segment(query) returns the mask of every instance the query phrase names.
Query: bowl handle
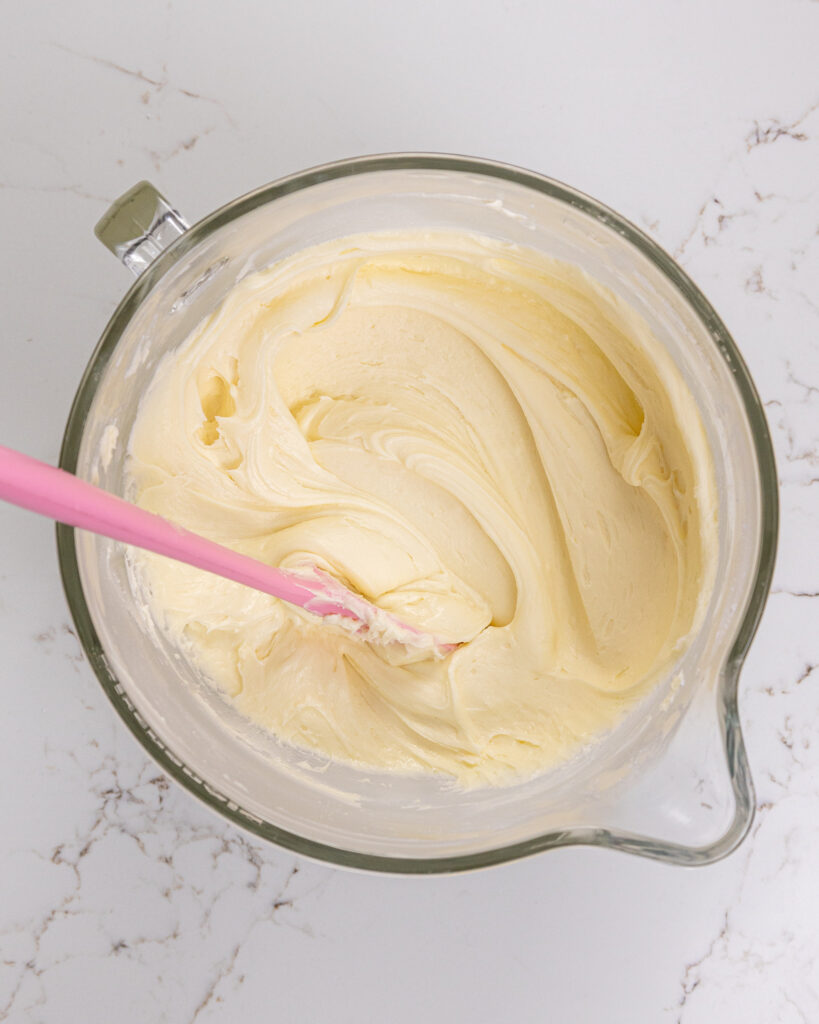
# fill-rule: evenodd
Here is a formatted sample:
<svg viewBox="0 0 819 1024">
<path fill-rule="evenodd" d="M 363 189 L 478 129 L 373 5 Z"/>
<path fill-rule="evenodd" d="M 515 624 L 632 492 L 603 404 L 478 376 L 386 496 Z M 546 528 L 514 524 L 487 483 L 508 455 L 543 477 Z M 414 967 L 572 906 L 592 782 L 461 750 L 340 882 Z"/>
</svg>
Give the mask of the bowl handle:
<svg viewBox="0 0 819 1024">
<path fill-rule="evenodd" d="M 188 229 L 188 224 L 149 181 L 141 181 L 118 198 L 96 225 L 94 231 L 96 236 L 135 276 L 139 276 L 170 244 Z"/>
</svg>

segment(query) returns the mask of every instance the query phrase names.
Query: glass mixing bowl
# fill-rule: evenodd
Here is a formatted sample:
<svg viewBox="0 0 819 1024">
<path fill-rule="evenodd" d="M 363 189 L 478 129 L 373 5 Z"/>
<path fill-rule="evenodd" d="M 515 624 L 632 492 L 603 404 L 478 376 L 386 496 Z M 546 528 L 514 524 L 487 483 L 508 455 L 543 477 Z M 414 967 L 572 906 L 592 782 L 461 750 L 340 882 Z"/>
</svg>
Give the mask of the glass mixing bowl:
<svg viewBox="0 0 819 1024">
<path fill-rule="evenodd" d="M 720 520 L 718 580 L 704 624 L 682 657 L 650 695 L 589 751 L 538 777 L 508 787 L 460 791 L 440 777 L 406 778 L 355 769 L 288 746 L 246 722 L 136 613 L 121 545 L 59 525 L 57 532 L 62 579 L 79 637 L 101 684 L 120 716 L 150 755 L 185 788 L 234 823 L 284 847 L 328 862 L 381 871 L 433 873 L 480 867 L 557 847 L 581 844 L 614 848 L 674 863 L 705 864 L 725 855 L 743 839 L 753 818 L 754 796 L 737 711 L 738 675 L 769 590 L 775 552 L 778 510 L 775 464 L 764 414 L 747 369 L 726 329 L 699 290 L 665 252 L 621 216 L 565 185 L 527 171 L 486 161 L 439 155 L 393 155 L 344 161 L 297 174 L 237 199 L 190 228 L 147 182 L 121 197 L 96 228 L 100 238 L 139 276 L 106 327 L 82 379 L 67 423 L 60 465 L 114 492 L 122 493 L 126 445 L 139 402 L 163 353 L 177 346 L 242 277 L 307 246 L 356 232 L 422 227 L 459 229 L 529 246 L 580 265 L 633 306 L 671 353 L 698 403 L 714 455 Z"/>
</svg>

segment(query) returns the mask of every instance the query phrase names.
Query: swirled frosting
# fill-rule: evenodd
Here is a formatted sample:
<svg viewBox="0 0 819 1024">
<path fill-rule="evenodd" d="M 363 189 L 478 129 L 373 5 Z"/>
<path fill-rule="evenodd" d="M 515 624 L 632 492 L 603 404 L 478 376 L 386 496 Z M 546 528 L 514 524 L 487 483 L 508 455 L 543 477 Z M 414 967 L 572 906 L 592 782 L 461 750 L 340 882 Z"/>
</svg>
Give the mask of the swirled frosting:
<svg viewBox="0 0 819 1024">
<path fill-rule="evenodd" d="M 154 618 L 196 667 L 244 714 L 285 741 L 372 769 L 445 772 L 467 785 L 504 782 L 554 765 L 606 731 L 668 671 L 701 619 L 713 581 L 717 534 L 712 462 L 696 403 L 669 356 L 632 309 L 574 267 L 508 244 L 459 233 L 401 232 L 349 237 L 299 253 L 242 281 L 180 347 L 163 360 L 141 404 L 130 440 L 128 472 L 134 497 L 144 507 L 253 557 L 284 567 L 317 565 L 401 619 L 463 645 L 442 661 L 366 642 L 271 597 L 156 556 L 134 553 L 133 566 Z"/>
</svg>

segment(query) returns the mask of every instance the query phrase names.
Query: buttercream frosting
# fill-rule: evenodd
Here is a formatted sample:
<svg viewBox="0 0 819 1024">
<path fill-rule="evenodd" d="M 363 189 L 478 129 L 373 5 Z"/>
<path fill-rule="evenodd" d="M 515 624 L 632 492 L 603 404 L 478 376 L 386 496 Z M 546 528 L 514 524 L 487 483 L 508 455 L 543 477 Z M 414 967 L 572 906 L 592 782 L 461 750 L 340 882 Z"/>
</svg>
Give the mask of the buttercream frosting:
<svg viewBox="0 0 819 1024">
<path fill-rule="evenodd" d="M 196 668 L 249 718 L 287 742 L 371 769 L 445 772 L 465 785 L 501 783 L 548 768 L 599 737 L 666 675 L 701 621 L 713 581 L 718 530 L 712 462 L 696 402 L 671 358 L 632 309 L 577 268 L 521 247 L 457 232 L 400 232 L 349 237 L 309 249 L 244 279 L 176 351 L 165 357 L 142 401 L 130 439 L 127 475 L 138 504 L 246 554 L 285 568 L 318 567 L 409 624 L 461 645 L 444 659 L 393 644 L 365 643 L 338 627 L 258 592 L 154 555 L 133 552 L 133 571 L 153 617 Z"/>
</svg>

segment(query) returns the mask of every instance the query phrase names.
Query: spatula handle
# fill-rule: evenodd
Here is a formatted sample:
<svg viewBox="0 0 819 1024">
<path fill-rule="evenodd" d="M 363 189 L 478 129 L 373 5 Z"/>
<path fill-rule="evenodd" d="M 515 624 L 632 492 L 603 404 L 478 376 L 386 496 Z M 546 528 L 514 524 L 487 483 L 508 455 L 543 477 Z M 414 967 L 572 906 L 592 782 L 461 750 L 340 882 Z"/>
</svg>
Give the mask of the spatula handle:
<svg viewBox="0 0 819 1024">
<path fill-rule="evenodd" d="M 191 532 L 99 488 L 67 472 L 0 445 L 0 499 L 71 526 L 83 529 L 160 554 L 260 590 L 321 615 L 340 614 L 352 618 L 358 617 L 353 611 L 329 597 L 321 580 L 314 582 L 257 561 Z"/>
</svg>

